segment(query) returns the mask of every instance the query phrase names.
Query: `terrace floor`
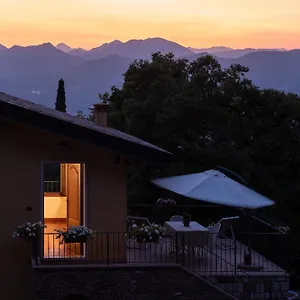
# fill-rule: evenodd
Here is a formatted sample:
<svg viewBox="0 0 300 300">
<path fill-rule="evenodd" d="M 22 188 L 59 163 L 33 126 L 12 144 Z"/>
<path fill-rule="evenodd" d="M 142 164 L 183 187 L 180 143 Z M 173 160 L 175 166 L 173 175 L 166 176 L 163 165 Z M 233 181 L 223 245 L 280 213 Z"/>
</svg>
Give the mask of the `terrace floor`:
<svg viewBox="0 0 300 300">
<path fill-rule="evenodd" d="M 244 253 L 247 249 L 247 246 L 236 240 L 236 253 L 231 239 L 222 239 L 221 243 L 223 247 L 226 244 L 233 247 L 224 249 L 217 245 L 209 248 L 196 248 L 195 250 L 191 249 L 183 252 L 179 250 L 173 251 L 173 245 L 172 240 L 167 238 L 162 243 L 157 245 L 153 244 L 143 245 L 133 242 L 129 244 L 127 255 L 127 261 L 136 263 L 155 262 L 176 262 L 182 264 L 191 270 L 201 275 L 209 274 L 212 275 L 241 275 L 245 274 L 258 275 L 279 275 L 279 273 L 282 275 L 286 274 L 284 270 L 256 252 L 252 251 L 252 263 L 253 269 L 247 270 L 239 268 L 244 263 Z"/>
</svg>

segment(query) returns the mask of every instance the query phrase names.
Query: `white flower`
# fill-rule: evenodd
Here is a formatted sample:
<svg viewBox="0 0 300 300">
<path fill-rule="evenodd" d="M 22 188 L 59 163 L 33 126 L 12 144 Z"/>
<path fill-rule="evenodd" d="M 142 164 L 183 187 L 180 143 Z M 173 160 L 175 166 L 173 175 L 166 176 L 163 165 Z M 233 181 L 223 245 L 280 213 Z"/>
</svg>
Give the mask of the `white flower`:
<svg viewBox="0 0 300 300">
<path fill-rule="evenodd" d="M 56 239 L 62 238 L 63 240 L 68 239 L 76 239 L 76 237 L 93 236 L 95 233 L 90 229 L 84 226 L 70 226 L 69 228 L 61 230 L 55 230 L 57 233 Z"/>
<path fill-rule="evenodd" d="M 159 204 L 171 204 L 176 205 L 176 201 L 172 199 L 167 199 L 159 198 L 156 203 Z"/>
<path fill-rule="evenodd" d="M 13 232 L 12 236 L 13 238 L 18 237 L 25 238 L 29 237 L 33 238 L 37 236 L 37 235 L 41 233 L 41 229 L 47 227 L 41 222 L 36 222 L 32 223 L 28 222 L 26 222 L 21 225 L 17 226 L 15 231 Z"/>
</svg>

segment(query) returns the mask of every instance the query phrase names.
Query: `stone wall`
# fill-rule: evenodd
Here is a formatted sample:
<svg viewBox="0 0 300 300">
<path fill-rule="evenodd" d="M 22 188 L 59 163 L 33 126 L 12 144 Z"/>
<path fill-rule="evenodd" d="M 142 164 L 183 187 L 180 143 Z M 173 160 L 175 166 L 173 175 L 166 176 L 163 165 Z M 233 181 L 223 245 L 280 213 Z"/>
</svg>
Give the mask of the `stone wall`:
<svg viewBox="0 0 300 300">
<path fill-rule="evenodd" d="M 35 300 L 61 300 L 66 297 L 73 294 L 82 295 L 88 300 L 115 300 L 119 299 L 164 300 L 178 299 L 193 300 L 197 299 L 206 300 L 228 300 L 232 298 L 196 277 L 190 274 L 179 267 L 118 267 L 102 268 L 82 266 L 72 266 L 68 267 L 64 266 L 44 266 L 34 268 L 35 286 Z"/>
<path fill-rule="evenodd" d="M 211 276 L 208 280 L 239 299 L 243 300 L 246 299 L 264 300 L 283 299 L 288 299 L 289 286 L 289 275 L 282 273 L 263 273 L 253 274 L 252 275 L 250 271 L 248 275 L 228 276 Z"/>
</svg>

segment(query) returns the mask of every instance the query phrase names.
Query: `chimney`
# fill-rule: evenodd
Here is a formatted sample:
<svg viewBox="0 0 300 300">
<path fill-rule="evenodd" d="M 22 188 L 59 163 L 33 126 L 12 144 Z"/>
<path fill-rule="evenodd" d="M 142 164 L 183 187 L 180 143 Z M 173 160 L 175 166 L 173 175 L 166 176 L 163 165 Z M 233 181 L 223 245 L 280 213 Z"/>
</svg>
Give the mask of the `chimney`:
<svg viewBox="0 0 300 300">
<path fill-rule="evenodd" d="M 109 104 L 105 98 L 102 102 L 95 104 L 94 105 L 94 111 L 95 123 L 98 125 L 102 126 L 107 127 L 107 113 L 109 108 Z M 99 99 L 101 97 L 100 93 L 99 95 Z"/>
</svg>

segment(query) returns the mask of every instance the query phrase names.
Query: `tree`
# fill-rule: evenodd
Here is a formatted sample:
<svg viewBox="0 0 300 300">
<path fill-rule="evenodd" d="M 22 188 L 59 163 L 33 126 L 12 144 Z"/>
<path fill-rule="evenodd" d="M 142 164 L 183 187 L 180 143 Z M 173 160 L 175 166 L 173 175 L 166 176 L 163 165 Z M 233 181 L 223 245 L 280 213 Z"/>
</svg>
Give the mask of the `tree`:
<svg viewBox="0 0 300 300">
<path fill-rule="evenodd" d="M 113 87 L 107 100 L 111 103 L 109 114 L 109 125 L 152 143 L 175 154 L 177 160 L 161 168 L 144 165 L 132 166 L 129 173 L 128 195 L 130 203 L 154 203 L 163 191 L 155 189 L 149 182 L 153 177 L 177 175 L 203 171 L 221 165 L 241 175 L 254 189 L 276 201 L 275 208 L 264 209 L 264 213 L 292 228 L 289 246 L 290 254 L 297 258 L 300 254 L 300 244 L 299 239 L 300 223 L 297 211 L 300 207 L 299 197 L 300 189 L 300 158 L 299 154 L 300 144 L 300 96 L 270 89 L 258 89 L 246 76 L 249 69 L 237 64 L 225 69 L 211 56 L 203 56 L 191 62 L 184 59 L 175 60 L 173 54 L 154 53 L 151 61 L 141 60 L 133 62 L 124 75 L 124 83 L 121 89 Z M 299 270 L 299 259 L 293 261 Z"/>
<path fill-rule="evenodd" d="M 55 109 L 62 112 L 66 112 L 66 102 L 65 91 L 64 80 L 62 79 L 60 79 L 58 83 L 57 96 L 56 98 Z"/>
<path fill-rule="evenodd" d="M 177 161 L 163 168 L 140 166 L 132 168 L 129 190 L 129 201 L 138 201 L 153 202 L 155 198 L 155 189 L 149 187 L 149 180 L 156 176 L 169 175 L 196 172 L 221 165 L 241 174 L 256 190 L 277 201 L 277 217 L 287 222 L 291 220 L 292 207 L 298 199 L 300 175 L 298 171 L 300 166 L 297 151 L 300 145 L 300 133 L 299 129 L 300 115 L 299 96 L 272 90 L 259 90 L 246 76 L 248 68 L 235 64 L 224 70 L 212 56 L 203 56 L 192 62 L 183 59 L 175 60 L 173 54 L 154 53 L 151 61 L 141 60 L 133 62 L 124 75 L 124 83 L 121 89 L 113 87 L 109 99 L 111 105 L 108 124 L 113 127 L 151 142 L 175 154 Z M 287 195 L 290 200 L 287 206 L 286 199 Z"/>
</svg>

